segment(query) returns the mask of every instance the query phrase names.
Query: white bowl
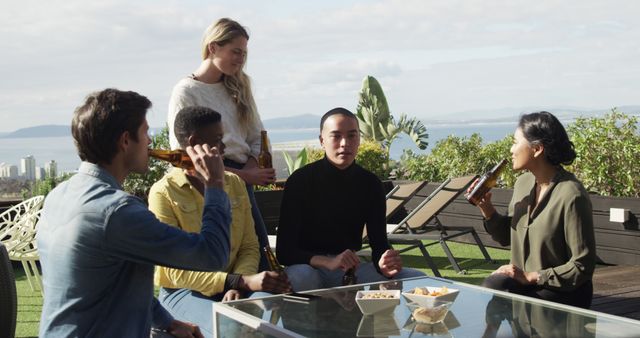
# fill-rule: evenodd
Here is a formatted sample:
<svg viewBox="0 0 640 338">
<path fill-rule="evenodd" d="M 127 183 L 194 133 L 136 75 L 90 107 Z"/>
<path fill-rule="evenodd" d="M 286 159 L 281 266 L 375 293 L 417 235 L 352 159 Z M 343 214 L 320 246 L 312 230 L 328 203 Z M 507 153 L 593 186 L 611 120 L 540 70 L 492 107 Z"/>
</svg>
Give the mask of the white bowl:
<svg viewBox="0 0 640 338">
<path fill-rule="evenodd" d="M 414 319 L 418 323 L 429 324 L 433 324 L 442 322 L 448 314 L 449 308 L 452 304 L 452 302 L 439 300 L 433 303 L 433 306 L 428 307 L 424 307 L 416 303 L 408 303 L 407 306 L 410 310 Z"/>
<path fill-rule="evenodd" d="M 362 313 L 367 314 L 390 312 L 394 310 L 396 306 L 400 304 L 400 290 L 371 290 L 369 291 L 358 291 L 356 294 L 356 302 Z"/>
<path fill-rule="evenodd" d="M 377 337 L 400 336 L 400 328 L 393 312 L 383 312 L 371 315 L 363 315 L 360 321 L 356 335 L 358 337 Z"/>
<path fill-rule="evenodd" d="M 424 307 L 432 307 L 436 301 L 446 301 L 453 302 L 458 295 L 459 291 L 458 289 L 452 289 L 447 287 L 447 293 L 437 296 L 432 296 L 428 295 L 430 293 L 438 292 L 439 294 L 442 290 L 442 287 L 419 287 L 424 291 L 428 294 L 415 294 L 415 289 L 406 292 L 402 292 L 403 296 L 410 301 L 418 304 Z"/>
</svg>

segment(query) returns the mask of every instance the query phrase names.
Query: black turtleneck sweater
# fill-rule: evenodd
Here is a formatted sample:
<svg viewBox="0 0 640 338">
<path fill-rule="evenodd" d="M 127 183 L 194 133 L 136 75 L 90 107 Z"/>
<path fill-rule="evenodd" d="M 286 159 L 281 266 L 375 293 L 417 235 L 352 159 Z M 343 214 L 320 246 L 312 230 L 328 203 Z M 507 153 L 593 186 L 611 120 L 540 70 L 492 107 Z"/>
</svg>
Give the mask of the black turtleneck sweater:
<svg viewBox="0 0 640 338">
<path fill-rule="evenodd" d="M 380 180 L 372 173 L 355 164 L 343 170 L 336 168 L 325 158 L 298 169 L 287 180 L 281 207 L 276 247 L 278 260 L 284 265 L 309 264 L 313 255 L 338 255 L 348 248 L 356 251 L 362 249 L 362 235 L 365 224 L 372 251 L 373 261 L 377 269 L 380 257 L 390 247 L 386 236 L 386 205 L 384 191 Z"/>
</svg>

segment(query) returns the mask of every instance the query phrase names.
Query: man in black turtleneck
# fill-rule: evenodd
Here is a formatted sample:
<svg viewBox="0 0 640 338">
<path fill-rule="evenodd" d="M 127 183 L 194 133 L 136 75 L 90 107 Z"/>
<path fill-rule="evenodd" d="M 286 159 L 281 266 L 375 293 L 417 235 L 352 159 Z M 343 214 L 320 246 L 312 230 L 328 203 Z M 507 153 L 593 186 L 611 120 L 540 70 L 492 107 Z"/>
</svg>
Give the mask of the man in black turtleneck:
<svg viewBox="0 0 640 338">
<path fill-rule="evenodd" d="M 326 113 L 321 120 L 320 142 L 325 152 L 325 157 L 296 171 L 287 179 L 281 208 L 276 250 L 281 263 L 287 266 L 286 271 L 294 291 L 341 286 L 345 271 L 353 269 L 358 283 L 382 281 L 392 278 L 405 278 L 425 275 L 420 271 L 402 268 L 402 261 L 397 251 L 391 249 L 386 237 L 385 196 L 380 180 L 373 174 L 355 163 L 360 138 L 357 117 L 345 108 L 335 108 Z M 362 248 L 362 236 L 365 225 L 372 250 L 372 263 L 361 263 L 355 252 Z"/>
</svg>

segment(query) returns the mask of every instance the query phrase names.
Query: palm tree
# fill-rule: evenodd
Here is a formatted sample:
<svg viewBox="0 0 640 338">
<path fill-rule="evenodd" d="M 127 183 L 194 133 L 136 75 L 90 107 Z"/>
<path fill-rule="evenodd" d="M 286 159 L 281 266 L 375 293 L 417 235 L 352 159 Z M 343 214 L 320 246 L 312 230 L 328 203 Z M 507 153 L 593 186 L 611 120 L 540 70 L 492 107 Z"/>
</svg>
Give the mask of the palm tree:
<svg viewBox="0 0 640 338">
<path fill-rule="evenodd" d="M 366 76 L 363 81 L 362 89 L 359 95 L 359 101 L 356 112 L 359 122 L 361 135 L 366 140 L 371 140 L 380 143 L 385 153 L 388 165 L 390 154 L 390 147 L 394 140 L 402 133 L 407 134 L 414 142 L 419 149 L 426 149 L 428 145 L 428 135 L 427 130 L 423 123 L 416 118 L 410 118 L 405 114 L 400 114 L 400 119 L 396 122 L 389 109 L 385 95 L 378 81 L 372 76 Z"/>
</svg>

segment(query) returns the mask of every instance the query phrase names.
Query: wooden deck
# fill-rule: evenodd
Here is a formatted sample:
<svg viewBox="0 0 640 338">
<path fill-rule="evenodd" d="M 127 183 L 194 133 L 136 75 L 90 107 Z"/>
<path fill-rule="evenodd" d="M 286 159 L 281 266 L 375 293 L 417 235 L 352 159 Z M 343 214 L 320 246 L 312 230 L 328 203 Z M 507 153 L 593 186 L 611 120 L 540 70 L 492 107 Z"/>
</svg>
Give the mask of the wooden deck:
<svg viewBox="0 0 640 338">
<path fill-rule="evenodd" d="M 596 268 L 593 280 L 594 286 L 594 296 L 591 308 L 593 310 L 634 319 L 640 320 L 640 266 L 601 266 Z"/>
</svg>

